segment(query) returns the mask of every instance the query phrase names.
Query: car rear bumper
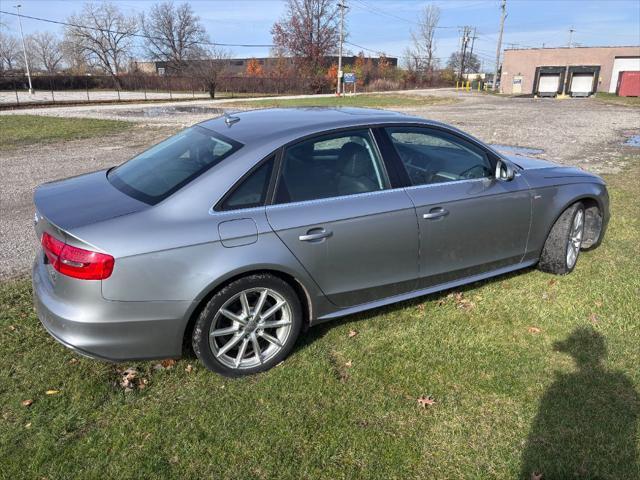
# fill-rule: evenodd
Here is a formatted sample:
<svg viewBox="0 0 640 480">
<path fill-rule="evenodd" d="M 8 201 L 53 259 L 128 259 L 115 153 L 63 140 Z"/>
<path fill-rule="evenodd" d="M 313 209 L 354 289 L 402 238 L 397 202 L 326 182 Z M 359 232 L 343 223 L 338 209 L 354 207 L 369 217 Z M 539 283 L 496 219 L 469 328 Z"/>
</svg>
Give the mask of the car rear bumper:
<svg viewBox="0 0 640 480">
<path fill-rule="evenodd" d="M 186 315 L 191 306 L 191 302 L 125 302 L 104 300 L 100 294 L 87 295 L 88 288 L 77 299 L 69 298 L 71 289 L 65 289 L 65 299 L 57 295 L 47 269 L 39 254 L 33 264 L 32 277 L 34 303 L 39 319 L 50 335 L 60 343 L 84 356 L 110 361 L 139 360 L 157 358 L 177 357 L 181 355 L 183 335 L 186 324 Z M 87 283 L 92 281 L 77 280 Z"/>
</svg>

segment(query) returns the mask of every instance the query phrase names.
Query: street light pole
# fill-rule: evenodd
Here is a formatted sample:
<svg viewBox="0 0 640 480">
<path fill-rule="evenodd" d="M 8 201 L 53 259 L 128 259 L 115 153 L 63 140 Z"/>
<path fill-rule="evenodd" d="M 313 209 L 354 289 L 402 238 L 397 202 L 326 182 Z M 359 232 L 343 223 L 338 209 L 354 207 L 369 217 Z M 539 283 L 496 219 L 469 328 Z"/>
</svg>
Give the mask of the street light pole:
<svg viewBox="0 0 640 480">
<path fill-rule="evenodd" d="M 30 73 L 28 60 L 27 56 L 25 43 L 22 25 L 21 20 L 20 9 L 21 5 L 19 4 L 14 6 L 17 10 L 18 14 L 19 25 L 21 37 L 23 51 L 25 63 L 29 86 L 29 93 L 33 95 L 33 91 Z"/>
<path fill-rule="evenodd" d="M 339 95 L 341 94 L 342 72 L 342 65 L 343 45 L 344 33 L 343 35 L 344 25 L 344 11 L 346 7 L 344 3 L 345 0 L 341 0 L 338 5 L 340 9 L 340 23 L 339 46 L 338 68 L 337 77 L 337 87 L 336 94 Z"/>
</svg>

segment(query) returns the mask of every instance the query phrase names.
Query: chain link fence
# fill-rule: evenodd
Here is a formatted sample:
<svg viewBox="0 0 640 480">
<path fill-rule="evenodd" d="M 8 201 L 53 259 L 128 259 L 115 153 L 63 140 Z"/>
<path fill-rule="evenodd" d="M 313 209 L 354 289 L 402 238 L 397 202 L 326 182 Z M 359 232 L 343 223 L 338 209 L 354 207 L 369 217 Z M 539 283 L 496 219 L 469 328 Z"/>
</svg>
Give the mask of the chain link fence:
<svg viewBox="0 0 640 480">
<path fill-rule="evenodd" d="M 165 76 L 128 74 L 116 77 L 101 75 L 35 75 L 31 77 L 33 93 L 29 93 L 29 84 L 26 75 L 0 75 L 0 108 L 10 108 L 27 105 L 41 105 L 121 102 L 202 99 L 211 98 L 208 79 L 202 79 L 186 76 Z M 257 77 L 222 75 L 217 78 L 215 84 L 215 98 L 228 98 L 270 95 L 316 93 L 329 93 L 332 87 L 330 82 L 323 77 L 306 78 L 291 76 L 281 76 Z"/>
</svg>

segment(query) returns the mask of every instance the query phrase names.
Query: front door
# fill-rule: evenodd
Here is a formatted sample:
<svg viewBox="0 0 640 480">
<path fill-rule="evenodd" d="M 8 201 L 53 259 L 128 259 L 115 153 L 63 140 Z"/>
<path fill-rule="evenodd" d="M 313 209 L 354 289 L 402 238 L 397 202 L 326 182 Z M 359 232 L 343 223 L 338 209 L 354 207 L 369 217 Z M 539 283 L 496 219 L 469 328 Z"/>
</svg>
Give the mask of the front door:
<svg viewBox="0 0 640 480">
<path fill-rule="evenodd" d="M 531 218 L 531 201 L 529 187 L 519 175 L 509 182 L 494 179 L 495 159 L 491 158 L 493 154 L 482 147 L 446 130 L 417 127 L 393 127 L 386 130 L 412 186 L 405 189 L 415 205 L 420 234 L 420 287 L 424 288 L 517 264 L 522 261 L 525 252 Z"/>
<path fill-rule="evenodd" d="M 341 307 L 347 307 L 410 291 L 416 287 L 418 274 L 418 230 L 413 205 L 403 189 L 390 190 L 389 179 L 369 129 L 361 129 L 340 132 L 307 140 L 284 149 L 274 204 L 267 207 L 266 212 L 271 227 L 314 279 L 331 302 Z"/>
</svg>

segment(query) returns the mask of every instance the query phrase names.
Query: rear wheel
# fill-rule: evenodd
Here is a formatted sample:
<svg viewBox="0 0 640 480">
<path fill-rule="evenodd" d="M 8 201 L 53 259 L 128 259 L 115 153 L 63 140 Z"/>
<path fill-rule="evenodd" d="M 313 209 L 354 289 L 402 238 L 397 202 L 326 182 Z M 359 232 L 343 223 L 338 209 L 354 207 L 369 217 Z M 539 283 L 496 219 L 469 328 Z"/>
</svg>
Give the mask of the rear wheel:
<svg viewBox="0 0 640 480">
<path fill-rule="evenodd" d="M 293 348 L 302 326 L 302 313 L 299 299 L 292 287 L 280 278 L 267 274 L 256 274 L 233 281 L 218 292 L 211 298 L 197 319 L 192 338 L 194 351 L 203 364 L 209 369 L 227 376 L 240 376 L 259 372 L 269 369 L 284 359 Z"/>
<path fill-rule="evenodd" d="M 585 211 L 583 204 L 581 202 L 577 202 L 565 210 L 553 226 L 545 243 L 538 266 L 540 270 L 547 272 L 561 275 L 569 273 L 575 268 L 582 244 L 584 235 Z"/>
</svg>

